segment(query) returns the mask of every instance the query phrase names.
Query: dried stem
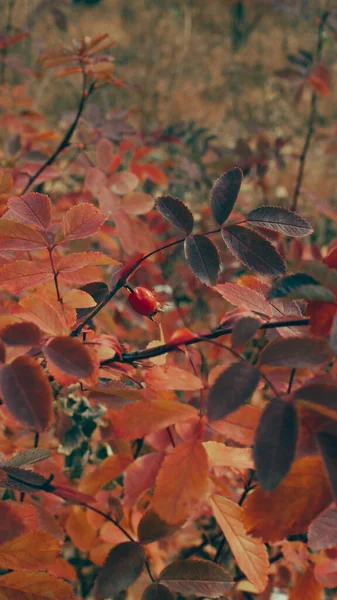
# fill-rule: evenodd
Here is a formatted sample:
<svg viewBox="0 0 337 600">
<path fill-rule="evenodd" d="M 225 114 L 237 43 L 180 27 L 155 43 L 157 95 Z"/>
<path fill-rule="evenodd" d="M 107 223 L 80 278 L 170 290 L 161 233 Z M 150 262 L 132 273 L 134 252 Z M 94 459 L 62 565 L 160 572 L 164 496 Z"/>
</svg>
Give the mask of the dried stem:
<svg viewBox="0 0 337 600">
<path fill-rule="evenodd" d="M 83 79 L 82 92 L 80 101 L 76 115 L 73 122 L 72 122 L 59 145 L 54 152 L 37 171 L 35 174 L 30 177 L 25 187 L 21 193 L 22 194 L 26 193 L 30 187 L 47 167 L 54 163 L 55 160 L 58 156 L 69 144 L 71 138 L 77 126 L 84 109 L 89 98 L 93 91 L 94 91 L 96 82 L 92 82 L 86 91 L 86 75 L 83 69 Z"/>
<path fill-rule="evenodd" d="M 317 113 L 317 92 L 313 91 L 311 96 L 310 111 L 307 126 L 307 132 L 300 158 L 296 184 L 291 205 L 291 210 L 296 210 L 298 198 L 300 194 L 301 187 L 304 175 L 305 165 L 308 152 L 310 147 L 312 136 L 314 132 Z M 320 62 L 322 56 L 323 42 L 323 33 L 325 25 L 329 15 L 328 10 L 322 15 L 318 29 L 318 36 L 316 50 L 316 58 L 317 62 Z"/>
</svg>

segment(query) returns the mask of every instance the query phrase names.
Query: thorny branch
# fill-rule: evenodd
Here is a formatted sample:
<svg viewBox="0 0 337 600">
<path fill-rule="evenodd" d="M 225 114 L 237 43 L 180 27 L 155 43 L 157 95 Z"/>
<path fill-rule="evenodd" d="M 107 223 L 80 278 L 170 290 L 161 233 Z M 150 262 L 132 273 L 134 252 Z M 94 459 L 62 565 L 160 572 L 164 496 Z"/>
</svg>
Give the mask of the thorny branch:
<svg viewBox="0 0 337 600">
<path fill-rule="evenodd" d="M 317 92 L 313 90 L 311 97 L 310 110 L 307 127 L 308 125 L 307 132 L 300 158 L 299 167 L 296 184 L 291 205 L 291 210 L 295 211 L 297 207 L 297 203 L 301 188 L 305 168 L 305 164 L 315 127 L 315 123 L 317 115 Z M 318 29 L 318 35 L 316 51 L 316 57 L 317 63 L 321 61 L 323 45 L 323 33 L 326 22 L 329 16 L 329 11 L 327 11 L 322 15 Z"/>
</svg>

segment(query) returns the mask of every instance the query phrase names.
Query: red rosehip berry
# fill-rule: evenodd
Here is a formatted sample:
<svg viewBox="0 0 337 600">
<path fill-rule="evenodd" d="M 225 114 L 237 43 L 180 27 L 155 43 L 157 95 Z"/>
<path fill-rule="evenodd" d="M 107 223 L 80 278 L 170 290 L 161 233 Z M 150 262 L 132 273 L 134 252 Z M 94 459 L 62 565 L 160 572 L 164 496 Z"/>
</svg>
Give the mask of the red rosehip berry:
<svg viewBox="0 0 337 600">
<path fill-rule="evenodd" d="M 156 314 L 158 310 L 158 304 L 156 299 L 153 293 L 149 290 L 143 287 L 136 287 L 130 294 L 128 300 L 130 305 L 134 311 L 144 316 L 148 316 L 150 317 Z"/>
</svg>

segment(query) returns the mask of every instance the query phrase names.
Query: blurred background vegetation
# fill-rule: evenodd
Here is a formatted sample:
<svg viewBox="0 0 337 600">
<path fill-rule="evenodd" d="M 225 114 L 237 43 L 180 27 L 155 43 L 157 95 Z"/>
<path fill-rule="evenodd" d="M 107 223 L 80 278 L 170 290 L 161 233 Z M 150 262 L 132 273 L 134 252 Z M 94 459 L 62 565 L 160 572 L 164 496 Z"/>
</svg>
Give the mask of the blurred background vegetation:
<svg viewBox="0 0 337 600">
<path fill-rule="evenodd" d="M 131 84 L 130 88 L 107 87 L 95 95 L 95 103 L 103 111 L 127 109 L 129 122 L 145 133 L 165 130 L 183 137 L 190 145 L 192 154 L 201 156 L 211 178 L 252 155 L 272 156 L 264 184 L 253 191 L 266 202 L 289 205 L 295 183 L 299 157 L 305 136 L 312 92 L 310 85 L 302 85 L 290 75 L 280 78 L 279 73 L 299 67 L 303 78 L 310 67 L 298 52 L 302 50 L 314 58 L 317 41 L 318 20 L 323 11 L 332 8 L 327 0 L 138 0 L 2 0 L 5 15 L 12 3 L 11 27 L 26 28 L 31 35 L 22 42 L 19 54 L 23 64 L 28 64 L 45 49 L 58 44 L 70 45 L 72 40 L 108 32 L 117 43 L 112 50 L 115 59 L 117 76 Z M 328 70 L 328 88 L 319 98 L 316 132 L 307 161 L 305 187 L 308 191 L 306 212 L 320 197 L 333 200 L 336 184 L 335 154 L 337 150 L 335 142 L 337 109 L 335 92 L 337 19 L 331 14 L 329 32 L 324 34 L 324 63 Z M 58 125 L 66 113 L 75 109 L 80 86 L 79 76 L 55 80 L 53 71 L 49 71 L 41 77 L 38 73 L 31 92 L 40 111 L 49 115 L 52 124 Z M 283 151 L 280 160 L 279 145 Z"/>
</svg>

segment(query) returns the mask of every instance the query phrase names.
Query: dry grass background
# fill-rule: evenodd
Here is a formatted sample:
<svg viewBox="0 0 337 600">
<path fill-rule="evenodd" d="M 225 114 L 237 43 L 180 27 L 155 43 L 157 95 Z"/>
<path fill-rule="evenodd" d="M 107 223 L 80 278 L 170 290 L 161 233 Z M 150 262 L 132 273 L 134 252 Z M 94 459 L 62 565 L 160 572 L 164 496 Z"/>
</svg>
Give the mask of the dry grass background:
<svg viewBox="0 0 337 600">
<path fill-rule="evenodd" d="M 256 24 L 237 52 L 233 52 L 233 0 L 101 0 L 97 5 L 72 4 L 65 7 L 68 23 L 68 30 L 63 32 L 56 28 L 51 15 L 46 11 L 32 19 L 32 55 L 55 44 L 68 43 L 75 38 L 107 32 L 117 41 L 114 51 L 118 76 L 141 87 L 141 91 L 113 89 L 109 88 L 96 97 L 105 109 L 133 107 L 133 120 L 138 127 L 145 128 L 163 126 L 174 122 L 194 120 L 198 125 L 206 127 L 218 136 L 220 146 L 231 147 L 239 137 L 255 140 L 258 134 L 267 134 L 271 139 L 279 135 L 291 138 L 288 154 L 299 154 L 303 143 L 311 93 L 308 88 L 297 107 L 293 101 L 290 85 L 275 76 L 275 71 L 287 65 L 287 53 L 295 53 L 301 48 L 314 52 L 317 38 L 317 27 L 314 19 L 327 5 L 327 0 L 244 0 L 246 25 Z M 336 182 L 335 155 L 327 156 L 325 152 L 326 145 L 317 135 L 308 157 L 305 185 L 314 193 L 334 201 Z M 52 121 L 58 123 L 64 110 L 73 108 L 78 96 L 79 79 L 55 80 L 51 73 L 39 84 L 38 99 L 40 107 L 48 112 Z M 336 70 L 336 45 L 328 43 L 324 51 L 324 58 L 331 68 L 332 76 L 331 92 L 328 97 L 320 98 L 318 132 L 333 136 L 336 117 L 336 97 L 334 82 Z M 293 188 L 297 169 L 297 159 L 289 159 L 286 170 L 275 174 L 275 184 L 285 189 L 290 196 Z M 17 0 L 15 16 L 18 22 L 34 10 L 39 0 Z"/>
</svg>

